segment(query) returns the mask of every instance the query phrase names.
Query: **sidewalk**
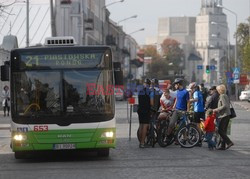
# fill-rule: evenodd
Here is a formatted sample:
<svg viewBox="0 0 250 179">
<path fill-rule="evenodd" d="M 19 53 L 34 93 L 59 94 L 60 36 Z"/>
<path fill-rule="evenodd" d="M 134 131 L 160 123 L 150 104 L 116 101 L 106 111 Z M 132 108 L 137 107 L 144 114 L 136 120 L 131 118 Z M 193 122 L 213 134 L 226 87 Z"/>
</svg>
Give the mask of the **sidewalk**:
<svg viewBox="0 0 250 179">
<path fill-rule="evenodd" d="M 4 112 L 0 110 L 0 130 L 6 130 L 10 129 L 10 127 L 11 117 L 9 116 L 5 116 L 4 118 Z"/>
</svg>

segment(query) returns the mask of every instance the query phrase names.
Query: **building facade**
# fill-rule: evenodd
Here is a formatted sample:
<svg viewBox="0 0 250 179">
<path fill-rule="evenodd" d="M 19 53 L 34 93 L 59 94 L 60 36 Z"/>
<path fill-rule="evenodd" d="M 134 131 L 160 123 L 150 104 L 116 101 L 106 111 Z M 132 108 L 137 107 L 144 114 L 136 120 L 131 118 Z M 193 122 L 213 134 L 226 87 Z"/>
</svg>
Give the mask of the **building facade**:
<svg viewBox="0 0 250 179">
<path fill-rule="evenodd" d="M 193 54 L 195 50 L 194 46 L 195 40 L 195 29 L 196 17 L 166 17 L 162 18 L 159 18 L 158 23 L 158 29 L 157 46 L 159 47 L 165 39 L 169 38 L 178 41 L 181 45 L 181 47 L 183 50 L 185 58 L 183 63 L 184 67 L 182 66 L 180 67 L 185 69 L 182 72 L 185 77 L 188 81 L 191 81 L 192 76 L 193 72 L 193 65 L 192 63 L 196 60 L 191 60 L 191 62 L 189 57 L 192 52 Z"/>
<path fill-rule="evenodd" d="M 229 40 L 229 33 L 226 15 L 223 12 L 221 7 L 218 7 L 218 5 L 222 5 L 222 0 L 202 0 L 200 13 L 197 17 L 196 25 L 196 29 L 195 44 L 198 54 L 202 59 L 202 63 L 200 64 L 204 68 L 200 68 L 197 78 L 199 81 L 203 81 L 210 85 L 216 85 L 222 82 L 224 76 L 226 70 L 227 72 L 226 66 L 228 69 L 228 59 L 229 59 L 228 55 L 230 51 Z"/>
</svg>

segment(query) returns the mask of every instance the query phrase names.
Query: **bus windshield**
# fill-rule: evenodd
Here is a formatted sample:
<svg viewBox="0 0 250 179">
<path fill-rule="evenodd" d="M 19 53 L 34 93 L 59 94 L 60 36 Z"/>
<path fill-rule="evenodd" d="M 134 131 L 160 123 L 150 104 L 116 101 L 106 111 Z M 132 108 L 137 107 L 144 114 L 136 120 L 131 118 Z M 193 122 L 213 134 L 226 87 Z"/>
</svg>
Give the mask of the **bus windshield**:
<svg viewBox="0 0 250 179">
<path fill-rule="evenodd" d="M 111 120 L 114 116 L 114 97 L 112 93 L 107 93 L 106 89 L 109 89 L 113 82 L 113 72 L 108 68 L 101 69 L 97 68 L 89 70 L 85 68 L 79 68 L 70 69 L 66 68 L 66 69 L 49 69 L 19 70 L 12 71 L 12 93 L 13 107 L 12 105 L 13 113 L 13 121 L 20 123 L 59 123 L 63 122 L 68 124 L 69 123 L 96 122 L 99 121 Z"/>
</svg>

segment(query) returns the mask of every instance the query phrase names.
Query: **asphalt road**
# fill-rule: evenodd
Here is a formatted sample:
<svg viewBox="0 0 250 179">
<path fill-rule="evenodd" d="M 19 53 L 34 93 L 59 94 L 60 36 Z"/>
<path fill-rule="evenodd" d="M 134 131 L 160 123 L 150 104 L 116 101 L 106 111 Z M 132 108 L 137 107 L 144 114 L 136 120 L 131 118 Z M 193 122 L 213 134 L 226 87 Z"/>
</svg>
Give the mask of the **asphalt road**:
<svg viewBox="0 0 250 179">
<path fill-rule="evenodd" d="M 109 158 L 101 158 L 90 152 L 78 153 L 43 153 L 29 160 L 15 160 L 14 156 L 9 147 L 9 131 L 5 129 L 0 130 L 0 178 L 92 178 L 168 178 L 198 178 L 228 178 L 249 178 L 250 174 L 250 116 L 250 111 L 246 107 L 249 103 L 240 102 L 234 103 L 237 114 L 237 118 L 232 120 L 231 133 L 230 137 L 236 145 L 225 151 L 209 151 L 205 142 L 202 147 L 197 147 L 190 149 L 186 149 L 173 145 L 166 148 L 162 148 L 157 145 L 153 148 L 139 149 L 136 137 L 136 132 L 138 125 L 137 113 L 133 113 L 132 118 L 132 129 L 131 140 L 129 140 L 129 125 L 127 117 L 127 107 L 126 102 L 117 102 L 116 108 L 117 126 L 117 145 L 116 149 L 112 149 Z M 0 122 L 8 123 L 8 118 L 1 118 Z"/>
</svg>

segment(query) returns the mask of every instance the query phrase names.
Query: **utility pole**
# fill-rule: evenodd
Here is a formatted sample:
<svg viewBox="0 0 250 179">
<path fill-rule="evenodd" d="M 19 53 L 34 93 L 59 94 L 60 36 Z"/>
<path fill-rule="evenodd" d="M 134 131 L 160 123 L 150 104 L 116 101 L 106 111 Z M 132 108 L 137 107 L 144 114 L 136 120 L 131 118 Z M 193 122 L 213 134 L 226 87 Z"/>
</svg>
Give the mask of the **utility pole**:
<svg viewBox="0 0 250 179">
<path fill-rule="evenodd" d="M 29 0 L 26 0 L 26 12 L 27 14 L 26 17 L 27 15 L 26 20 L 26 47 L 29 47 Z"/>
<path fill-rule="evenodd" d="M 56 32 L 55 19 L 54 8 L 53 4 L 53 0 L 50 0 L 50 4 L 51 18 L 51 29 L 52 37 L 55 37 L 56 36 Z"/>
</svg>

